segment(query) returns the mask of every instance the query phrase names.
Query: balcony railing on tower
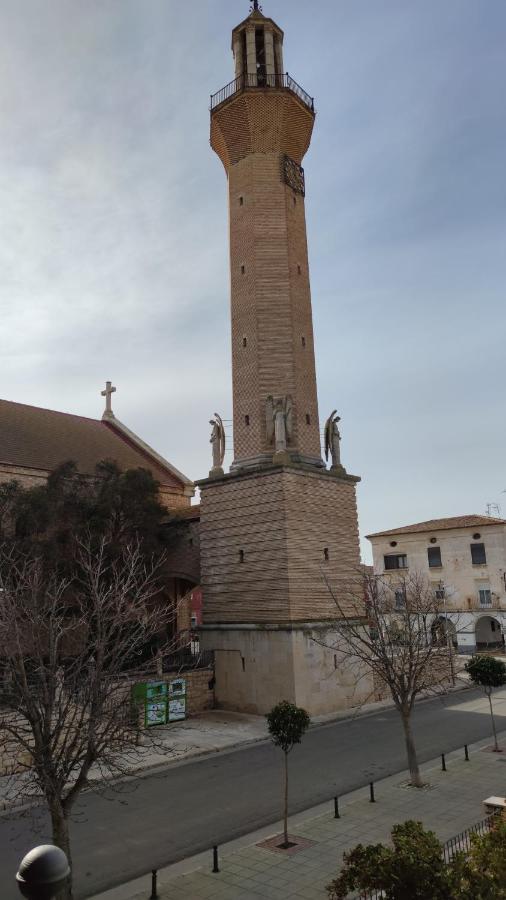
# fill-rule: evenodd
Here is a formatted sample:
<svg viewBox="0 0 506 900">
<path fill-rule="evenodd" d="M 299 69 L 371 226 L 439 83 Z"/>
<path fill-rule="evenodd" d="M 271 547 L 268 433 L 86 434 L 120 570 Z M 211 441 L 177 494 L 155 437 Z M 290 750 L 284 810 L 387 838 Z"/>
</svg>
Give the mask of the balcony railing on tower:
<svg viewBox="0 0 506 900">
<path fill-rule="evenodd" d="M 311 112 L 315 113 L 314 100 L 288 73 L 277 74 L 255 73 L 246 73 L 233 80 L 219 91 L 211 96 L 211 102 L 210 106 L 211 112 L 222 103 L 236 94 L 248 89 L 287 89 L 293 92 Z"/>
</svg>

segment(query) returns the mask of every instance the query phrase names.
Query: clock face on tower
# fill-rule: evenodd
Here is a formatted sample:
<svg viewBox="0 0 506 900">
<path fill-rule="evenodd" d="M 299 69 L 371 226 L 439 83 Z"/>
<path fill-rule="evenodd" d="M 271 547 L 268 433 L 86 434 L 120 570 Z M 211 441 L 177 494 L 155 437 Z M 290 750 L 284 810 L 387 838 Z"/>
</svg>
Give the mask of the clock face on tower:
<svg viewBox="0 0 506 900">
<path fill-rule="evenodd" d="M 304 169 L 292 159 L 285 154 L 283 164 L 283 174 L 285 183 L 295 191 L 305 197 L 305 186 Z"/>
</svg>

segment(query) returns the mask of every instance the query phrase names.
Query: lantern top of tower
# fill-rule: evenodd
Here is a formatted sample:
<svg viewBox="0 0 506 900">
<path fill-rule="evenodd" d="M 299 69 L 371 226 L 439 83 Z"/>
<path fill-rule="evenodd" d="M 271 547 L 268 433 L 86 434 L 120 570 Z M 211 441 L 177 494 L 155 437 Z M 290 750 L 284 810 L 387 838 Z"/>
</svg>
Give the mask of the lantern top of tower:
<svg viewBox="0 0 506 900">
<path fill-rule="evenodd" d="M 260 23 L 264 25 L 268 24 L 274 33 L 275 33 L 283 40 L 284 33 L 274 21 L 274 20 L 264 15 L 262 8 L 258 0 L 253 0 L 248 17 L 239 23 L 232 31 L 232 49 L 233 47 L 234 37 L 249 25 L 253 24 L 256 22 Z"/>
</svg>

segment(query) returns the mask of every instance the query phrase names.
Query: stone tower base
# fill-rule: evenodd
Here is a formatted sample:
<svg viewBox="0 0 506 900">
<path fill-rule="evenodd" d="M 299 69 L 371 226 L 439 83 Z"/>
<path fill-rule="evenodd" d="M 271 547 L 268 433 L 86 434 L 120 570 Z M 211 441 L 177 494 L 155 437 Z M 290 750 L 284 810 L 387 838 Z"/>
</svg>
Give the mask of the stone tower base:
<svg viewBox="0 0 506 900">
<path fill-rule="evenodd" d="M 336 635 L 330 631 L 328 623 L 298 623 L 277 626 L 255 625 L 203 626 L 201 633 L 202 647 L 214 650 L 216 679 L 215 694 L 217 705 L 222 708 L 257 714 L 265 714 L 276 704 L 283 700 L 287 700 L 307 710 L 310 715 L 322 715 L 358 705 L 373 697 L 372 676 L 349 661 L 343 664 L 334 650 L 320 645 L 311 635 L 331 645 L 336 644 Z"/>
<path fill-rule="evenodd" d="M 314 715 L 333 712 L 360 703 L 372 690 L 365 677 L 356 688 L 356 666 L 342 667 L 336 653 L 311 639 L 311 630 L 323 637 L 339 618 L 363 619 L 366 613 L 361 575 L 356 500 L 356 476 L 293 463 L 239 471 L 201 481 L 200 547 L 204 614 L 201 638 L 203 648 L 215 652 L 217 702 L 224 708 L 265 714 L 276 703 L 285 699 L 302 706 Z M 330 632 L 325 643 L 336 644 Z"/>
</svg>

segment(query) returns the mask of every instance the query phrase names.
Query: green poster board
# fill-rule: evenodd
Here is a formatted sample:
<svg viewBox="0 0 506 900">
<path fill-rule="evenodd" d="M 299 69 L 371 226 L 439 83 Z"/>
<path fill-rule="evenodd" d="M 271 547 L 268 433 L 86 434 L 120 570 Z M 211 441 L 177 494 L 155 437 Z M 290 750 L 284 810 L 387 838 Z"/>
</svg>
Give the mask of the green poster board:
<svg viewBox="0 0 506 900">
<path fill-rule="evenodd" d="M 169 722 L 185 720 L 187 712 L 186 689 L 186 679 L 177 676 L 168 682 L 164 681 L 139 683 L 132 686 L 131 695 L 133 706 L 137 708 L 141 705 L 144 709 L 144 722 L 146 728 L 165 724 Z"/>
<path fill-rule="evenodd" d="M 168 685 L 168 722 L 184 720 L 186 717 L 186 680 L 180 677 L 171 680 Z"/>
</svg>

